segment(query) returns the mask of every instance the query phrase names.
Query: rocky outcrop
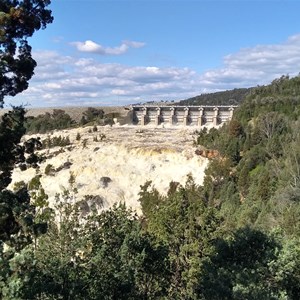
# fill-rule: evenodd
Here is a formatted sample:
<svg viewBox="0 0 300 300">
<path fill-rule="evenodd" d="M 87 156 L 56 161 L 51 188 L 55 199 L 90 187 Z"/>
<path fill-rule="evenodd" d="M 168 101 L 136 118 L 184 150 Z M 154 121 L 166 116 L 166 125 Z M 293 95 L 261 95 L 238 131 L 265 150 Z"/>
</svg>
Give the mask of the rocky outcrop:
<svg viewBox="0 0 300 300">
<path fill-rule="evenodd" d="M 205 158 L 212 159 L 220 156 L 219 152 L 217 150 L 205 149 L 196 149 L 195 154 L 201 156 Z"/>
<path fill-rule="evenodd" d="M 145 128 L 138 133 L 135 126 L 114 126 L 110 127 L 99 127 L 97 132 L 93 132 L 89 127 L 54 132 L 53 135 L 69 136 L 72 148 L 68 151 L 60 151 L 59 147 L 41 150 L 46 159 L 40 164 L 41 182 L 43 187 L 49 198 L 50 205 L 55 204 L 55 195 L 71 188 L 77 188 L 76 200 L 81 202 L 88 194 L 90 199 L 101 199 L 99 207 L 107 208 L 120 201 L 139 211 L 139 204 L 138 200 L 141 185 L 144 185 L 146 181 L 152 181 L 153 186 L 161 193 L 167 193 L 170 181 L 175 181 L 185 185 L 188 173 L 193 176 L 197 184 L 202 184 L 205 170 L 209 159 L 214 153 L 206 153 L 201 156 L 195 152 L 193 145 L 194 138 L 193 130 Z M 15 182 L 22 181 L 27 182 L 36 175 L 36 170 L 30 169 L 22 172 L 16 168 L 13 175 L 12 187 Z M 50 171 L 54 170 L 52 176 L 48 176 L 49 172 L 44 173 L 47 165 L 51 165 Z M 88 211 L 89 209 L 86 203 L 82 202 L 82 211 Z M 75 183 L 70 187 L 70 178 L 71 174 Z M 78 132 L 82 140 L 75 140 Z M 100 140 L 99 135 L 105 135 L 106 139 Z M 42 141 L 48 135 L 39 135 Z M 82 141 L 86 141 L 84 148 Z"/>
</svg>

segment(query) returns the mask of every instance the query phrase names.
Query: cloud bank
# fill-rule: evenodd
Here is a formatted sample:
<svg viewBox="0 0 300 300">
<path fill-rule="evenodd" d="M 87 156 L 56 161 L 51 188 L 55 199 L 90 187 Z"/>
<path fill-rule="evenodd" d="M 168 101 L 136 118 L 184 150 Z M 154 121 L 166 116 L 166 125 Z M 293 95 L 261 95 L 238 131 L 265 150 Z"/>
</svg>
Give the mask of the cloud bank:
<svg viewBox="0 0 300 300">
<path fill-rule="evenodd" d="M 34 106 L 94 105 L 122 105 L 144 101 L 159 100 L 173 100 L 184 99 L 204 93 L 213 92 L 222 90 L 268 84 L 274 79 L 287 74 L 294 76 L 300 73 L 300 34 L 289 37 L 284 43 L 273 45 L 259 45 L 255 47 L 242 49 L 235 53 L 227 55 L 223 58 L 223 64 L 220 68 L 212 69 L 200 74 L 190 68 L 147 66 L 131 66 L 113 63 L 102 63 L 92 58 L 79 58 L 62 55 L 58 52 L 50 51 L 35 52 L 34 56 L 38 64 L 35 72 L 36 74 L 30 83 L 30 87 L 18 97 L 22 103 L 30 103 Z M 109 48 L 102 49 L 99 45 L 91 43 L 84 46 L 87 51 L 95 51 L 115 54 L 124 51 L 125 47 Z M 126 42 L 127 47 L 138 47 L 143 45 L 135 42 Z"/>
<path fill-rule="evenodd" d="M 84 42 L 74 42 L 70 44 L 76 47 L 78 51 L 82 52 L 93 53 L 103 55 L 120 55 L 126 53 L 129 49 L 130 48 L 139 48 L 144 47 L 145 43 L 133 41 L 123 41 L 122 44 L 116 47 L 105 47 L 90 40 L 88 40 Z"/>
<path fill-rule="evenodd" d="M 299 74 L 300 70 L 300 58 L 299 54 L 300 48 L 300 34 L 289 37 L 287 41 L 281 44 L 269 45 L 259 45 L 255 47 L 242 49 L 236 53 L 227 55 L 223 58 L 224 67 L 217 69 L 207 71 L 201 76 L 203 81 L 207 84 L 207 87 L 221 88 L 222 90 L 226 85 L 226 88 L 242 87 L 246 86 L 247 87 L 270 83 L 274 79 L 282 76 L 288 74 L 292 76 Z"/>
</svg>

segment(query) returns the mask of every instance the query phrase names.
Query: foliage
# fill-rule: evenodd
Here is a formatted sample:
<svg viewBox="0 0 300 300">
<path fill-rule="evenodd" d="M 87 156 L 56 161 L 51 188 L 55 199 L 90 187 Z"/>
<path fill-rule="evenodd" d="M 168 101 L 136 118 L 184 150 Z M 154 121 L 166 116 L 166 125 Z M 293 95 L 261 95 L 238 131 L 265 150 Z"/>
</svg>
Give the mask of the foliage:
<svg viewBox="0 0 300 300">
<path fill-rule="evenodd" d="M 82 118 L 80 122 L 81 125 L 83 125 L 96 122 L 98 124 L 100 124 L 102 119 L 103 119 L 104 115 L 104 111 L 102 109 L 98 109 L 93 107 L 88 107 L 88 108 L 83 114 Z"/>
<path fill-rule="evenodd" d="M 253 88 L 239 88 L 241 89 L 236 89 L 225 91 L 218 92 L 214 93 L 202 94 L 198 96 L 194 97 L 184 100 L 179 101 L 178 105 L 239 105 L 244 99 L 247 95 L 251 93 L 252 89 Z"/>
<path fill-rule="evenodd" d="M 257 228 L 270 229 L 275 225 L 282 226 L 285 233 L 294 235 L 300 232 L 297 223 L 291 222 L 292 216 L 296 217 L 295 212 L 299 212 L 299 167 L 299 119 L 300 99 L 298 95 L 300 91 L 299 86 L 300 77 L 289 78 L 288 76 L 284 76 L 279 79 L 273 81 L 270 85 L 253 88 L 244 101 L 235 112 L 234 116 L 230 123 L 222 127 L 219 131 L 212 129 L 208 132 L 206 128 L 198 133 L 197 143 L 209 149 L 217 150 L 221 157 L 220 161 L 213 161 L 207 169 L 204 184 L 205 197 L 214 205 L 219 205 L 220 213 L 225 218 L 228 225 L 234 222 L 238 226 L 251 225 Z M 229 187 L 233 193 L 232 197 L 228 196 L 227 191 Z M 226 217 L 228 210 L 230 208 L 230 217 Z M 229 162 L 225 168 L 224 161 Z"/>
<path fill-rule="evenodd" d="M 88 139 L 83 139 L 82 142 L 82 147 L 85 148 L 87 147 Z"/>
<path fill-rule="evenodd" d="M 220 223 L 215 213 L 214 209 L 207 207 L 203 200 L 201 188 L 196 185 L 191 177 L 189 177 L 185 187 L 172 185 L 166 198 L 161 197 L 154 204 L 153 210 L 149 210 L 149 200 L 157 198 L 157 190 L 147 191 L 147 184 L 140 196 L 142 207 L 147 209 L 147 226 L 149 231 L 168 246 L 170 254 L 169 258 L 171 266 L 171 280 L 168 297 L 171 299 L 198 299 L 199 295 L 197 289 L 201 275 L 202 264 L 209 256 L 213 249 L 212 243 L 217 236 Z"/>
<path fill-rule="evenodd" d="M 88 107 L 88 109 L 84 112 L 80 122 L 80 125 L 93 125 L 93 129 L 90 130 L 90 132 L 95 131 L 93 132 L 97 131 L 97 125 L 113 125 L 114 123 L 114 118 L 120 117 L 120 114 L 116 112 L 113 112 L 105 114 L 104 110 L 99 108 L 92 107 Z"/>
<path fill-rule="evenodd" d="M 43 149 L 57 147 L 63 147 L 67 146 L 71 144 L 69 136 L 63 137 L 60 134 L 59 136 L 55 136 L 51 137 L 52 136 L 47 136 L 47 138 L 42 141 L 42 147 Z"/>
<path fill-rule="evenodd" d="M 64 201 L 59 203 L 56 208 L 60 222 L 59 227 L 53 218 L 48 233 L 40 239 L 35 254 L 37 262 L 32 283 L 27 289 L 28 297 L 52 299 L 157 299 L 165 295 L 168 281 L 168 266 L 166 258 L 168 253 L 166 248 L 155 241 L 153 237 L 143 231 L 136 216 L 122 205 L 116 206 L 107 211 L 103 212 L 99 215 L 95 214 L 83 219 L 77 206 L 69 203 L 67 194 L 64 194 Z"/>
<path fill-rule="evenodd" d="M 41 236 L 33 249 L 27 252 L 26 260 L 20 258 L 18 268 L 23 284 L 18 289 L 18 293 L 25 299 L 210 299 L 298 299 L 300 278 L 299 237 L 284 239 L 281 232 L 265 233 L 260 230 L 245 226 L 238 229 L 227 230 L 226 223 L 218 215 L 218 209 L 212 207 L 205 201 L 203 188 L 196 185 L 190 176 L 184 187 L 172 182 L 167 196 L 161 195 L 147 183 L 140 194 L 140 202 L 149 204 L 143 207 L 149 212 L 141 219 L 123 204 L 115 205 L 110 209 L 101 211 L 92 208 L 88 214 L 83 213 L 82 201 L 76 202 L 75 179 L 71 172 L 69 181 L 71 190 L 66 190 L 56 198 L 55 214 L 50 215 L 49 229 L 46 234 Z M 102 200 L 97 196 L 87 195 L 83 201 Z M 157 197 L 155 209 L 151 210 L 149 200 Z M 19 282 L 11 280 L 13 285 Z"/>
<path fill-rule="evenodd" d="M 219 239 L 216 243 L 216 250 L 209 261 L 206 261 L 204 275 L 202 279 L 201 286 L 205 299 L 277 299 L 280 294 L 279 287 L 274 282 L 274 274 L 272 274 L 269 264 L 275 262 L 277 246 L 273 239 L 259 231 L 250 229 L 249 227 L 244 227 L 234 232 L 232 236 L 227 239 Z"/>
<path fill-rule="evenodd" d="M 0 270 L 1 268 L 0 283 L 1 288 L 0 295 L 1 299 L 19 299 L 22 287 L 28 282 L 27 274 L 23 274 L 29 270 L 32 262 L 32 255 L 29 251 L 28 245 L 41 234 L 44 233 L 47 227 L 45 222 L 36 218 L 36 207 L 31 204 L 29 192 L 24 184 L 15 185 L 15 191 L 13 192 L 6 189 L 11 181 L 11 176 L 13 168 L 19 166 L 23 169 L 29 166 L 36 167 L 39 161 L 39 157 L 35 153 L 36 148 L 40 148 L 41 144 L 38 140 L 30 139 L 22 144 L 20 144 L 21 138 L 25 131 L 24 125 L 25 113 L 24 108 L 14 108 L 14 110 L 5 114 L 2 118 L 0 125 L 0 227 Z"/>
<path fill-rule="evenodd" d="M 6 300 L 20 300 L 24 299 L 24 290 L 30 282 L 31 275 L 33 270 L 34 262 L 33 251 L 32 246 L 28 245 L 17 253 L 14 253 L 13 249 L 9 249 L 4 252 L 3 249 L 0 251 L 5 253 L 0 259 L 0 291 L 1 299 Z"/>
<path fill-rule="evenodd" d="M 238 228 L 236 224 L 229 226 L 228 215 L 219 216 L 220 209 L 212 208 L 210 204 L 203 200 L 205 194 L 201 187 L 196 186 L 190 177 L 184 187 L 172 184 L 167 196 L 162 196 L 152 187 L 149 181 L 142 189 L 139 200 L 146 211 L 142 220 L 144 228 L 167 246 L 169 250 L 170 272 L 170 283 L 167 299 L 297 299 L 299 291 L 299 275 L 300 265 L 298 257 L 299 245 L 299 237 L 285 240 L 282 233 L 266 233 L 246 225 Z M 226 181 L 228 192 L 227 205 L 233 194 L 231 193 L 234 182 Z M 154 201 L 152 210 L 150 201 Z"/>
<path fill-rule="evenodd" d="M 71 118 L 71 116 L 62 109 L 53 109 L 52 113 L 48 112 L 37 116 L 27 116 L 25 124 L 27 134 L 42 133 L 52 132 L 55 130 L 60 130 L 82 126 L 93 126 L 87 130 L 90 133 L 98 131 L 97 125 L 114 125 L 114 118 L 119 117 L 121 114 L 113 112 L 111 113 L 105 114 L 103 110 L 93 107 L 89 107 L 85 112 L 84 110 L 81 120 L 78 122 Z"/>
<path fill-rule="evenodd" d="M 27 165 L 36 166 L 40 159 L 33 153 L 39 143 L 34 140 L 29 140 L 26 144 L 20 145 L 20 140 L 25 130 L 23 126 L 25 110 L 21 108 L 16 108 L 12 111 L 4 115 L 0 124 L 0 200 L 0 218 L 1 222 L 0 227 L 0 241 L 20 249 L 30 242 L 34 224 L 34 208 L 30 203 L 30 199 L 26 188 L 22 187 L 14 193 L 6 189 L 10 183 L 12 171 L 15 166 L 22 165 Z"/>
<path fill-rule="evenodd" d="M 47 166 L 45 168 L 45 175 L 50 176 L 54 176 L 55 174 L 55 169 L 53 165 L 51 164 L 47 164 Z"/>
<path fill-rule="evenodd" d="M 279 254 L 277 260 L 273 261 L 269 263 L 271 269 L 274 274 L 275 272 L 275 280 L 276 284 L 280 286 L 284 292 L 285 297 L 288 299 L 298 299 L 300 292 L 300 242 L 299 237 L 290 239 L 284 241 L 282 249 Z"/>
<path fill-rule="evenodd" d="M 31 134 L 34 133 L 45 133 L 56 129 L 57 130 L 61 130 L 67 128 L 69 128 L 75 125 L 75 121 L 71 119 L 71 118 L 64 110 L 58 109 L 54 109 L 52 113 L 53 114 L 47 113 L 43 114 L 45 115 L 40 115 L 36 117 L 28 117 L 26 120 L 26 129 L 27 133 Z"/>
<path fill-rule="evenodd" d="M 47 24 L 51 23 L 53 19 L 51 15 L 51 11 L 46 7 L 50 4 L 50 0 L 41 1 L 37 0 L 26 1 L 24 0 L 15 1 L 9 0 L 2 0 L 0 4 L 0 88 L 0 108 L 3 104 L 3 100 L 6 95 L 13 96 L 28 88 L 28 82 L 34 73 L 34 68 L 36 67 L 36 63 L 31 54 L 31 47 L 29 44 L 27 39 L 33 35 L 33 33 L 41 28 L 45 28 Z"/>
<path fill-rule="evenodd" d="M 81 137 L 80 133 L 78 132 L 76 135 L 76 141 L 80 141 Z"/>
<path fill-rule="evenodd" d="M 223 159 L 215 158 L 211 162 L 205 171 L 204 186 L 204 198 L 207 203 L 214 206 L 219 205 L 224 201 L 223 199 L 225 191 L 224 190 L 230 182 L 235 183 L 236 179 L 233 173 L 231 173 L 232 161 L 227 159 Z M 234 196 L 231 193 L 230 197 Z"/>
<path fill-rule="evenodd" d="M 163 200 L 159 193 L 155 188 L 151 187 L 151 181 L 146 181 L 144 185 L 139 187 L 141 188 L 141 189 L 139 193 L 139 200 L 143 213 L 143 217 L 147 219 L 147 218 L 151 217 L 151 216 L 158 207 L 159 205 Z M 151 190 L 148 189 L 152 188 L 151 189 Z"/>
<path fill-rule="evenodd" d="M 39 223 L 35 218 L 35 207 L 30 204 L 30 198 L 26 187 L 21 186 L 17 191 L 13 192 L 6 189 L 10 183 L 12 170 L 17 166 L 26 169 L 27 165 L 37 166 L 39 159 L 34 153 L 37 147 L 41 146 L 39 140 L 31 139 L 21 145 L 21 138 L 25 131 L 25 112 L 23 108 L 14 107 L 12 111 L 3 115 L 0 121 L 0 288 L 0 299 L 23 299 L 21 291 L 28 281 L 28 272 L 33 264 L 31 251 L 27 252 L 29 245 L 39 234 L 44 233 L 46 228 L 45 223 Z M 31 47 L 27 40 L 36 31 L 52 22 L 51 10 L 46 9 L 51 0 L 28 0 L 24 1 L 10 0 L 2 0 L 0 4 L 0 107 L 3 107 L 4 96 L 14 96 L 27 89 L 29 81 L 33 74 L 36 63 L 31 55 Z"/>
</svg>

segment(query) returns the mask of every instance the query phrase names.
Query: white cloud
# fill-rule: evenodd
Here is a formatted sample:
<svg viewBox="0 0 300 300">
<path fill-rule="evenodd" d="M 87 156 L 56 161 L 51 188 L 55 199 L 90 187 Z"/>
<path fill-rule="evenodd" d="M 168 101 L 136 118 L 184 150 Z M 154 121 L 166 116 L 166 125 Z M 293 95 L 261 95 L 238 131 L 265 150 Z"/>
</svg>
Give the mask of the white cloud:
<svg viewBox="0 0 300 300">
<path fill-rule="evenodd" d="M 74 42 L 70 44 L 76 47 L 78 51 L 83 52 L 93 53 L 103 55 L 120 55 L 126 53 L 129 49 L 130 47 L 135 48 L 139 48 L 144 47 L 145 43 L 133 41 L 125 41 L 120 45 L 116 47 L 105 47 L 90 40 L 88 40 L 84 42 Z"/>
<path fill-rule="evenodd" d="M 186 68 L 161 68 L 154 66 L 140 66 L 134 67 L 113 63 L 100 63 L 93 59 L 74 58 L 61 56 L 55 52 L 38 52 L 33 54 L 37 61 L 38 65 L 35 71 L 36 74 L 30 82 L 30 87 L 18 97 L 25 103 L 29 102 L 34 106 L 44 106 L 79 105 L 89 105 L 91 102 L 100 104 L 113 104 L 117 102 L 121 105 L 135 102 L 139 99 L 149 100 L 162 99 L 177 99 L 195 95 L 195 90 L 198 94 L 198 83 L 194 79 L 195 72 Z"/>
<path fill-rule="evenodd" d="M 29 89 L 18 96 L 19 101 L 23 103 L 30 103 L 34 106 L 93 105 L 112 105 L 116 104 L 121 105 L 143 101 L 158 100 L 174 100 L 183 99 L 205 93 L 242 87 L 249 87 L 269 83 L 274 79 L 287 74 L 291 76 L 297 75 L 300 70 L 300 34 L 288 38 L 286 42 L 275 45 L 259 45 L 255 47 L 242 49 L 236 53 L 226 55 L 223 60 L 223 67 L 209 70 L 201 74 L 189 68 L 148 66 L 130 66 L 114 63 L 101 63 L 92 58 L 80 58 L 65 56 L 53 51 L 34 52 L 34 57 L 37 61 L 38 65 L 35 71 L 35 75 L 31 81 Z"/>
<path fill-rule="evenodd" d="M 288 74 L 293 77 L 300 72 L 300 34 L 289 37 L 285 43 L 270 45 L 258 45 L 255 47 L 242 49 L 236 53 L 224 56 L 224 67 L 208 71 L 201 76 L 204 81 L 210 86 L 218 87 L 222 89 L 228 89 L 236 87 L 247 87 L 270 83 L 273 79 Z"/>
<path fill-rule="evenodd" d="M 135 48 L 140 48 L 145 46 L 145 43 L 143 42 L 132 41 L 126 40 L 122 42 L 124 43 L 124 44 L 130 47 Z"/>
</svg>

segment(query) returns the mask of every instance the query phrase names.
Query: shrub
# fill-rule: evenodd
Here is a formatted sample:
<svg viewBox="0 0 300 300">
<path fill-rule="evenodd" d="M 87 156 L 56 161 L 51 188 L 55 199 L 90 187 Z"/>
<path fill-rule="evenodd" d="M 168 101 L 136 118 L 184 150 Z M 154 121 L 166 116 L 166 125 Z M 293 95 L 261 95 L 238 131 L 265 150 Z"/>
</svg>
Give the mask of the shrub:
<svg viewBox="0 0 300 300">
<path fill-rule="evenodd" d="M 59 136 L 55 136 L 51 138 L 49 135 L 45 140 L 42 141 L 42 147 L 43 149 L 47 148 L 51 148 L 59 146 L 59 147 L 63 147 L 67 146 L 71 144 L 69 136 L 66 137 L 62 137 L 61 135 Z"/>
<path fill-rule="evenodd" d="M 43 133 L 48 132 L 55 129 L 63 129 L 72 127 L 75 123 L 75 121 L 67 114 L 66 114 L 64 110 L 58 109 L 54 109 L 51 115 L 49 112 L 48 112 L 42 115 L 40 115 L 36 117 L 28 117 L 26 121 L 26 129 L 28 133 Z"/>
<path fill-rule="evenodd" d="M 106 135 L 104 134 L 100 134 L 99 137 L 100 137 L 100 141 L 104 140 L 106 137 Z"/>
<path fill-rule="evenodd" d="M 50 176 L 54 176 L 55 174 L 55 169 L 53 165 L 52 164 L 48 164 L 45 168 L 45 175 Z"/>
<path fill-rule="evenodd" d="M 84 139 L 82 142 L 83 148 L 86 148 L 87 146 L 88 139 Z"/>
<path fill-rule="evenodd" d="M 106 188 L 108 185 L 112 180 L 110 177 L 104 177 L 106 176 L 100 178 L 101 187 Z"/>
</svg>

